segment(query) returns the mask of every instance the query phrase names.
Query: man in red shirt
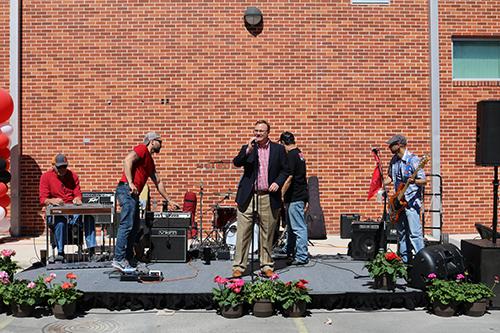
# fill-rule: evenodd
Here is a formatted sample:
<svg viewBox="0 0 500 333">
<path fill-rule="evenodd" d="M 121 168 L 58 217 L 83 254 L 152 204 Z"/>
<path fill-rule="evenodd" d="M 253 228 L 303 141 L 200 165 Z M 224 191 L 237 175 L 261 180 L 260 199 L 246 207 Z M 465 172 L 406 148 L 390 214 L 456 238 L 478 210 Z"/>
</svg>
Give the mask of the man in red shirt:
<svg viewBox="0 0 500 333">
<path fill-rule="evenodd" d="M 114 258 L 112 266 L 121 271 L 131 270 L 130 261 L 134 258 L 133 247 L 140 224 L 139 213 L 139 196 L 149 177 L 152 180 L 162 197 L 173 205 L 177 205 L 169 200 L 163 183 L 156 173 L 156 168 L 152 155 L 160 152 L 162 145 L 162 141 L 159 135 L 153 132 L 150 132 L 145 135 L 143 143 L 136 146 L 124 159 L 124 171 L 116 189 L 116 196 L 121 207 L 120 220 L 117 235 Z"/>
<path fill-rule="evenodd" d="M 66 204 L 82 205 L 82 195 L 78 175 L 74 172 L 68 169 L 68 160 L 64 154 L 57 154 L 53 159 L 52 163 L 53 167 L 42 175 L 40 181 L 39 192 L 40 204 L 46 206 L 58 206 Z M 47 222 L 53 229 L 58 252 L 56 257 L 56 261 L 64 261 L 64 247 L 67 237 L 67 224 L 75 225 L 81 221 L 80 215 L 69 215 L 67 216 L 55 216 L 53 222 L 51 216 L 47 216 Z M 85 219 L 85 224 L 84 229 L 86 242 L 90 257 L 94 258 L 96 244 L 95 229 L 95 223 L 90 219 Z"/>
</svg>

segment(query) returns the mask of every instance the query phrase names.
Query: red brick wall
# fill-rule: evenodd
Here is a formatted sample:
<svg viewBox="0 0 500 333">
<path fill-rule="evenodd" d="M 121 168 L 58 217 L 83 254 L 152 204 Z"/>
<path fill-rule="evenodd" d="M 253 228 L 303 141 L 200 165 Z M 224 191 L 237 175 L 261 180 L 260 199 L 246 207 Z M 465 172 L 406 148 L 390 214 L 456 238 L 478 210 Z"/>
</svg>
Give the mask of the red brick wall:
<svg viewBox="0 0 500 333">
<path fill-rule="evenodd" d="M 174 199 L 181 204 L 185 190 L 199 191 L 200 181 L 204 184 L 204 209 L 222 199 L 218 192 L 235 191 L 241 172 L 229 163 L 244 142 L 248 142 L 256 119 L 268 119 L 272 125 L 271 138 L 276 139 L 284 129 L 294 132 L 307 160 L 309 175 L 319 176 L 322 203 L 329 233 L 338 233 L 340 213 L 362 213 L 363 219 L 380 217 L 382 206 L 374 201 L 365 201 L 374 163 L 369 151 L 372 146 L 382 147 L 382 160 L 386 163 L 391 156 L 383 144 L 391 134 L 401 132 L 408 136 L 410 149 L 419 155 L 430 152 L 429 70 L 427 1 L 398 0 L 389 6 L 352 6 L 349 1 L 259 1 L 255 4 L 264 14 L 264 31 L 256 38 L 244 29 L 242 16 L 247 4 L 230 1 L 59 1 L 23 1 L 23 94 L 22 226 L 25 233 L 41 232 L 43 227 L 37 202 L 39 175 L 49 167 L 51 156 L 60 150 L 68 154 L 71 168 L 79 173 L 84 190 L 112 190 L 118 181 L 123 157 L 150 129 L 162 133 L 165 147 L 157 158 L 158 169 Z M 440 2 L 441 15 L 454 14 L 441 22 L 443 176 L 445 180 L 445 223 L 448 231 L 472 232 L 474 219 L 490 216 L 491 171 L 473 166 L 475 101 L 479 98 L 498 96 L 498 87 L 455 87 L 450 80 L 450 36 L 457 32 L 490 34 L 498 32 L 498 16 L 481 21 L 468 16 L 482 17 L 500 3 L 492 0 L 479 11 L 472 7 L 465 11 L 448 1 Z M 203 222 L 209 221 L 212 215 L 206 211 Z M 169 104 L 161 105 L 161 98 L 169 98 Z M 461 18 L 472 21 L 462 25 Z M 232 204 L 233 197 L 222 204 Z M 153 190 L 155 200 L 161 200 Z"/>
<path fill-rule="evenodd" d="M 9 89 L 9 38 L 10 31 L 9 26 L 10 0 L 0 0 L 0 13 L 1 11 L 0 20 L 0 89 Z"/>
</svg>

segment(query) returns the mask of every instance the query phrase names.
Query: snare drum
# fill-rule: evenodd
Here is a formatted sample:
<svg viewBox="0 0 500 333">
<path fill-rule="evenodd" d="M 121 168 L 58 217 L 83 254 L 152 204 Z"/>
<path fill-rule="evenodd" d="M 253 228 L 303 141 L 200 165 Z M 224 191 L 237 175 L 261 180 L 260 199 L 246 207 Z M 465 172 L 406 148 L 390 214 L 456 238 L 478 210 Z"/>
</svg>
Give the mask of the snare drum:
<svg viewBox="0 0 500 333">
<path fill-rule="evenodd" d="M 223 229 L 226 225 L 235 221 L 236 221 L 237 217 L 237 211 L 235 207 L 227 206 L 216 206 L 214 212 L 216 218 L 215 219 L 215 227 L 221 229 Z"/>
<path fill-rule="evenodd" d="M 236 248 L 237 231 L 237 227 L 238 221 L 234 221 L 227 225 L 225 232 L 225 236 L 224 238 L 226 243 L 229 247 L 230 251 L 234 251 Z M 254 249 L 253 253 L 257 253 L 259 246 L 259 226 L 255 224 L 254 229 L 254 245 L 253 249 Z M 249 247 L 249 255 L 252 251 L 251 250 L 251 244 Z"/>
</svg>

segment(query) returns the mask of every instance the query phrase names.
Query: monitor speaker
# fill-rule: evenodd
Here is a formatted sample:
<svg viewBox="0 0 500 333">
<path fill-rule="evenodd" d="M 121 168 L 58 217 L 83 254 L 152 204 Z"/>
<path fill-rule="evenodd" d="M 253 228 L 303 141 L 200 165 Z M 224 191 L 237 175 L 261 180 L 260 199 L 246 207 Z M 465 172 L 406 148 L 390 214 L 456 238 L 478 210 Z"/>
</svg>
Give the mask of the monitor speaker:
<svg viewBox="0 0 500 333">
<path fill-rule="evenodd" d="M 457 274 L 464 273 L 465 269 L 464 260 L 461 252 L 454 244 L 442 244 L 440 245 L 434 245 L 426 247 L 417 253 L 410 264 L 410 268 L 408 274 L 409 280 L 408 285 L 415 288 L 424 290 L 429 273 L 435 273 L 438 279 L 455 279 Z"/>
<path fill-rule="evenodd" d="M 485 239 L 476 239 L 472 240 L 461 240 L 461 246 L 465 261 L 466 266 L 471 278 L 475 282 L 482 282 L 488 286 L 492 286 L 495 280 L 495 276 L 500 276 L 500 243 L 493 243 L 492 241 Z M 491 304 L 490 308 L 495 309 L 500 309 L 500 292 L 496 292 L 496 296 L 491 299 L 492 304 Z"/>
<path fill-rule="evenodd" d="M 379 223 L 377 222 L 365 221 L 367 222 L 354 222 L 351 224 L 352 228 L 352 240 L 350 246 L 349 253 L 353 259 L 358 260 L 368 260 L 373 259 L 377 251 L 378 247 L 378 239 Z"/>
<path fill-rule="evenodd" d="M 166 227 L 157 228 L 153 227 L 151 230 L 151 262 L 187 262 L 187 228 L 164 228 Z"/>
<path fill-rule="evenodd" d="M 352 235 L 352 228 L 351 224 L 360 220 L 360 215 L 358 214 L 341 214 L 340 217 L 340 235 L 341 239 L 350 239 Z"/>
<path fill-rule="evenodd" d="M 498 149 L 498 144 L 500 141 L 500 100 L 482 101 L 477 103 L 477 118 L 476 141 L 476 165 L 487 166 L 500 166 L 500 149 Z"/>
</svg>

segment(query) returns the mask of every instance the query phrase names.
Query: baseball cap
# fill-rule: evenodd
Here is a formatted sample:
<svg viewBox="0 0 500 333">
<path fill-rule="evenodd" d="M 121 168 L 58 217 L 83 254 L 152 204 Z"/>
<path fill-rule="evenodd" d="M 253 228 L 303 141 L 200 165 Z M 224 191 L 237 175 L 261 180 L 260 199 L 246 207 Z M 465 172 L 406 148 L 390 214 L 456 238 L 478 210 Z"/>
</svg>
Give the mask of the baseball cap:
<svg viewBox="0 0 500 333">
<path fill-rule="evenodd" d="M 406 145 L 407 144 L 407 140 L 406 137 L 400 134 L 396 134 L 387 141 L 388 146 L 389 145 L 392 145 L 397 143 L 402 145 Z"/>
<path fill-rule="evenodd" d="M 146 144 L 146 145 L 150 142 L 154 140 L 158 140 L 160 139 L 160 135 L 154 132 L 149 132 L 145 135 L 144 140 L 144 144 Z"/>
<path fill-rule="evenodd" d="M 61 153 L 58 153 L 54 158 L 53 162 L 54 166 L 59 167 L 63 166 L 67 166 L 68 165 L 68 161 L 65 155 Z"/>
</svg>

